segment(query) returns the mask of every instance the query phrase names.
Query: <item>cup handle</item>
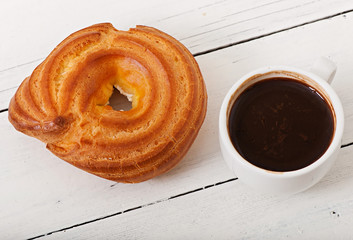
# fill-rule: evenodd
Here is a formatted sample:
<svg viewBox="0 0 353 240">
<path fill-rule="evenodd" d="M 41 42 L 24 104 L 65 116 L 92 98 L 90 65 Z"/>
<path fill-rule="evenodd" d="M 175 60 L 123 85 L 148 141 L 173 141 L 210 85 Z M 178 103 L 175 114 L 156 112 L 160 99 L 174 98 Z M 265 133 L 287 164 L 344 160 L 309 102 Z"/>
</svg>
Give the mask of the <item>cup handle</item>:
<svg viewBox="0 0 353 240">
<path fill-rule="evenodd" d="M 327 58 L 325 57 L 320 57 L 315 63 L 311 69 L 311 73 L 312 72 L 320 77 L 324 80 L 331 84 L 332 81 L 335 75 L 337 67 L 336 68 L 336 64 Z"/>
</svg>

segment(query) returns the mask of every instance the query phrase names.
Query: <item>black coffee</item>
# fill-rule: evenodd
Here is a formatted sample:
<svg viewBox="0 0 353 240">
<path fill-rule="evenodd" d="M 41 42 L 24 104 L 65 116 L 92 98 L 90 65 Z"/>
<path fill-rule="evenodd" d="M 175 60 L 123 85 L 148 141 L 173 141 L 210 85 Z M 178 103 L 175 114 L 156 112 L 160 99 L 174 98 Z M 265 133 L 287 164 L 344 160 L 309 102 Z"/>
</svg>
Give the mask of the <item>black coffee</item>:
<svg viewBox="0 0 353 240">
<path fill-rule="evenodd" d="M 275 171 L 288 171 L 297 170 L 307 166 L 314 162 L 324 154 L 331 142 L 334 130 L 334 117 L 328 104 L 320 94 L 314 89 L 300 82 L 287 78 L 272 78 L 254 84 L 244 91 L 237 99 L 232 107 L 229 119 L 229 132 L 233 145 L 237 150 L 246 160 L 255 165 L 264 169 Z"/>
</svg>

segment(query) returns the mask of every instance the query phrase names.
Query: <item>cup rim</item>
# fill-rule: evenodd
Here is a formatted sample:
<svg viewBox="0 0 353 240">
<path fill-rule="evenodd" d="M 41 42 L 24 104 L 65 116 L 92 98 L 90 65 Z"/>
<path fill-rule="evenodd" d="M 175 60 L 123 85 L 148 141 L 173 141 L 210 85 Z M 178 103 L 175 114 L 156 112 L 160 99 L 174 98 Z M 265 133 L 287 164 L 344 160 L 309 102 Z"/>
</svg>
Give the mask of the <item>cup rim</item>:
<svg viewBox="0 0 353 240">
<path fill-rule="evenodd" d="M 259 68 L 248 73 L 243 76 L 237 81 L 233 85 L 224 97 L 221 107 L 219 117 L 219 131 L 221 142 L 227 150 L 233 157 L 232 162 L 237 161 L 245 167 L 254 171 L 257 173 L 275 178 L 289 178 L 306 174 L 316 169 L 327 161 L 331 155 L 335 152 L 336 148 L 340 147 L 344 126 L 344 114 L 341 102 L 338 96 L 329 83 L 321 78 L 321 77 L 311 72 L 302 70 L 296 67 L 282 66 L 278 65 L 276 66 L 271 66 Z M 280 172 L 282 171 L 273 171 L 261 168 L 251 163 L 242 157 L 235 148 L 232 143 L 229 134 L 227 124 L 228 119 L 227 112 L 232 96 L 241 85 L 243 83 L 250 78 L 258 74 L 265 74 L 274 71 L 285 71 L 299 74 L 309 78 L 319 84 L 329 97 L 332 107 L 336 116 L 336 124 L 334 134 L 328 148 L 321 157 L 309 165 L 303 168 L 297 170 Z"/>
</svg>

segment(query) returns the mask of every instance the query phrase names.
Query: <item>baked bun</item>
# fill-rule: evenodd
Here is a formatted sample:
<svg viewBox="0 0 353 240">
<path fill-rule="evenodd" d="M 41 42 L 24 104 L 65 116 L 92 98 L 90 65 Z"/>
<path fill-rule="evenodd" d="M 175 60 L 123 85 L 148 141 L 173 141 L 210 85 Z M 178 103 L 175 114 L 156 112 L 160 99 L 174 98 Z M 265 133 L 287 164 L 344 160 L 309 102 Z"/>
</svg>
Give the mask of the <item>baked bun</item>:
<svg viewBox="0 0 353 240">
<path fill-rule="evenodd" d="M 187 152 L 197 135 L 206 114 L 207 95 L 205 85 L 197 63 L 189 51 L 179 42 L 170 36 L 154 28 L 143 26 L 138 26 L 128 31 L 117 31 L 109 22 L 92 26 L 74 33 L 61 42 L 19 87 L 9 106 L 9 120 L 17 130 L 34 137 L 46 143 L 49 150 L 60 158 L 81 169 L 101 177 L 120 182 L 134 183 L 144 181 L 168 171 L 178 163 Z M 115 111 L 108 104 L 114 86 L 132 99 L 132 109 L 127 111 Z"/>
</svg>

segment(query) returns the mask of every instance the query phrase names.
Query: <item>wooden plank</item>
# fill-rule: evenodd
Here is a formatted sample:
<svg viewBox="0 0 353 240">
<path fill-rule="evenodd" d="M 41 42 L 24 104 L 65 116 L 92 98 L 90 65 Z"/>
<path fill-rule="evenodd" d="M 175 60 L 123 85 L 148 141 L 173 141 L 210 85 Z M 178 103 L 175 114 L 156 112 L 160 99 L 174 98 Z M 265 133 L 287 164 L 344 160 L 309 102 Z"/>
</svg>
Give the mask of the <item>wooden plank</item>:
<svg viewBox="0 0 353 240">
<path fill-rule="evenodd" d="M 305 192 L 289 197 L 281 197 L 259 194 L 249 189 L 239 180 L 226 183 L 177 198 L 168 200 L 98 221 L 51 234 L 42 238 L 46 240 L 59 239 L 95 239 L 99 238 L 110 239 L 351 239 L 353 235 L 352 221 L 353 215 L 353 196 L 351 191 L 353 183 L 353 163 L 351 159 L 353 152 L 353 147 L 346 147 L 340 153 L 340 157 L 331 171 L 320 183 Z"/>
<path fill-rule="evenodd" d="M 177 167 L 167 174 L 144 183 L 133 185 L 117 184 L 91 176 L 69 165 L 53 156 L 45 150 L 42 143 L 14 131 L 8 122 L 6 112 L 0 114 L 0 127 L 2 135 L 0 139 L 2 167 L 0 171 L 0 191 L 6 193 L 0 199 L 0 226 L 2 238 L 29 238 L 123 211 L 129 209 L 164 200 L 176 195 L 229 179 L 234 177 L 224 163 L 219 151 L 217 129 L 219 108 L 226 91 L 243 74 L 258 67 L 271 64 L 285 64 L 308 68 L 316 58 L 322 55 L 330 56 L 338 65 L 338 72 L 333 84 L 342 100 L 346 113 L 346 128 L 343 143 L 352 142 L 352 97 L 353 85 L 350 79 L 352 49 L 349 47 L 353 32 L 346 32 L 353 27 L 353 12 L 344 16 L 337 17 L 266 37 L 197 57 L 207 85 L 209 97 L 209 106 L 206 120 L 195 143 L 186 157 Z M 245 195 L 239 201 L 254 200 L 246 194 L 248 190 L 243 189 Z M 329 198 L 329 193 L 321 192 L 322 199 Z M 351 193 L 345 188 L 345 196 Z M 349 161 L 344 161 L 349 169 Z M 124 221 L 120 225 L 127 228 Z M 205 210 L 209 216 L 213 213 Z M 240 212 L 248 210 L 239 208 Z M 200 207 L 197 211 L 205 211 Z M 16 226 L 15 233 L 12 226 Z M 229 211 L 223 208 L 223 212 Z"/>
<path fill-rule="evenodd" d="M 14 238 L 18 239 L 32 237 L 46 232 L 89 220 L 103 217 L 117 211 L 122 211 L 195 189 L 208 183 L 215 183 L 223 179 L 234 178 L 233 174 L 229 171 L 219 153 L 216 131 L 209 128 L 202 128 L 198 138 L 186 156 L 178 166 L 168 173 L 146 182 L 132 185 L 116 183 L 93 176 L 78 169 L 57 158 L 47 151 L 44 144 L 34 139 L 15 131 L 8 122 L 6 113 L 0 113 L 0 125 L 1 133 L 0 144 L 1 148 L 0 157 L 2 164 L 0 171 L 0 192 L 2 192 L 0 200 L 0 236 L 4 239 Z M 205 124 L 210 124 L 207 119 Z M 13 226 L 17 226 L 14 232 Z"/>
<path fill-rule="evenodd" d="M 0 9 L 0 27 L 5 35 L 0 46 L 0 110 L 8 107 L 9 96 L 12 96 L 22 80 L 41 62 L 58 43 L 74 31 L 98 22 L 110 21 L 120 29 L 127 29 L 139 23 L 156 27 L 172 35 L 186 45 L 194 54 L 222 46 L 282 30 L 352 9 L 353 9 L 353 1 L 337 0 L 298 0 L 294 1 L 278 0 L 259 0 L 225 1 L 214 0 L 196 1 L 182 0 L 164 1 L 160 0 L 146 1 L 133 0 L 127 1 L 114 1 L 110 0 L 98 1 L 79 1 L 61 0 L 51 1 L 31 0 L 27 1 L 16 0 L 4 2 Z"/>
</svg>

